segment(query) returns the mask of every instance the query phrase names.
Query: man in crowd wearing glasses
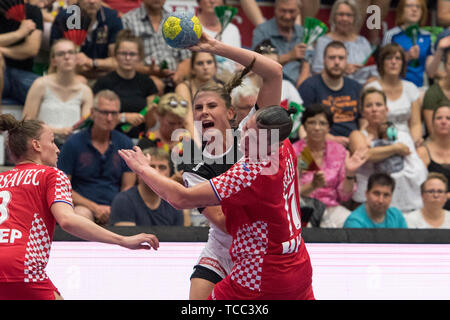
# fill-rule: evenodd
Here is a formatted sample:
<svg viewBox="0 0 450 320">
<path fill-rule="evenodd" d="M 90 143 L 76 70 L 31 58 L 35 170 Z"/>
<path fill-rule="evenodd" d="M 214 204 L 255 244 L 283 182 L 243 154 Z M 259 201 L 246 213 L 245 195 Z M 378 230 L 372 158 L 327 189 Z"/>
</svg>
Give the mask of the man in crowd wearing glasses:
<svg viewBox="0 0 450 320">
<path fill-rule="evenodd" d="M 73 189 L 73 200 L 75 213 L 83 216 L 103 225 L 108 223 L 110 214 L 110 206 L 116 194 L 132 187 L 136 181 L 136 176 L 127 166 L 117 153 L 118 149 L 129 149 L 134 146 L 130 138 L 114 129 L 119 122 L 120 106 L 119 97 L 113 92 L 109 90 L 102 90 L 96 94 L 91 114 L 93 125 L 71 136 L 64 145 L 59 156 L 58 168 L 65 172 L 71 181 Z"/>
<path fill-rule="evenodd" d="M 421 191 L 423 203 L 424 204 L 423 208 L 412 212 L 406 215 L 405 216 L 407 222 L 408 228 L 424 228 L 428 229 L 439 228 L 450 228 L 450 211 L 444 209 L 444 206 L 447 200 L 448 186 L 448 180 L 443 174 L 435 172 L 430 172 L 426 180 L 421 186 Z"/>
</svg>

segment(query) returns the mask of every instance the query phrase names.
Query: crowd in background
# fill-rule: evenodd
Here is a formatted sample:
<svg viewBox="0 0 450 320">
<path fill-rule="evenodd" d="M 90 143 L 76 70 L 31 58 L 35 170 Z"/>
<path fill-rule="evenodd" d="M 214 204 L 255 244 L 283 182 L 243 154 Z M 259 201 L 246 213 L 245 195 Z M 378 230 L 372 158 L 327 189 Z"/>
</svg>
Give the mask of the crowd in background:
<svg viewBox="0 0 450 320">
<path fill-rule="evenodd" d="M 301 107 L 301 125 L 289 136 L 297 152 L 304 225 L 310 227 L 347 228 L 450 228 L 450 12 L 450 1 L 438 0 L 431 9 L 425 0 L 375 1 L 338 0 L 332 3 L 328 22 L 329 30 L 312 45 L 303 44 L 305 16 L 317 16 L 321 1 L 275 0 L 273 17 L 264 17 L 255 1 L 241 1 L 242 13 L 255 25 L 253 30 L 240 30 L 233 22 L 223 28 L 213 8 L 224 5 L 224 0 L 197 0 L 197 14 L 205 33 L 234 46 L 242 46 L 241 32 L 253 32 L 251 50 L 271 57 L 282 64 L 284 77 L 280 105 L 288 107 L 293 103 Z M 193 120 L 194 96 L 199 88 L 212 82 L 222 85 L 243 67 L 220 56 L 169 47 L 161 34 L 163 20 L 171 14 L 164 8 L 165 0 L 118 1 L 110 0 L 27 0 L 26 19 L 20 22 L 7 19 L 0 11 L 0 94 L 3 103 L 23 105 L 23 119 L 40 119 L 51 128 L 60 151 L 58 167 L 67 174 L 72 183 L 75 212 L 102 225 L 130 226 L 139 225 L 207 225 L 207 220 L 194 210 L 176 210 L 160 198 L 131 172 L 116 151 L 139 145 L 151 158 L 150 166 L 182 183 L 181 172 L 172 161 L 173 152 L 181 153 L 180 141 L 173 138 L 173 133 L 182 130 L 195 141 L 197 129 Z M 237 126 L 255 104 L 261 82 L 257 75 L 249 73 L 241 86 L 232 92 L 233 127 Z M 395 26 L 388 30 L 369 30 L 363 33 L 367 5 L 379 5 L 382 21 L 395 2 Z M 87 36 L 82 44 L 67 36 L 67 6 L 77 4 L 82 10 Z M 437 12 L 437 26 L 431 27 L 431 12 Z M 409 33 L 413 29 L 418 31 L 413 38 Z"/>
</svg>

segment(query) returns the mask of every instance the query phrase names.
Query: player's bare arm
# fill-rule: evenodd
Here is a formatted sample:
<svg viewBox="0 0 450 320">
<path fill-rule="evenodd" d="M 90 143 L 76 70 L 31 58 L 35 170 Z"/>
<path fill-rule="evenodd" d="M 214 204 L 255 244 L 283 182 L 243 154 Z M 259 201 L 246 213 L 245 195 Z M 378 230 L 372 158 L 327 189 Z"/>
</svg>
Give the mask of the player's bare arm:
<svg viewBox="0 0 450 320">
<path fill-rule="evenodd" d="M 148 166 L 149 156 L 144 155 L 139 147 L 135 146 L 132 150 L 119 150 L 119 154 L 127 164 L 130 169 L 134 171 L 137 175 L 141 177 L 148 186 L 163 199 L 170 203 L 175 209 L 186 209 L 218 205 L 220 204 L 208 180 L 199 184 L 192 188 L 187 188 L 175 181 L 159 174 L 157 170 Z"/>
</svg>

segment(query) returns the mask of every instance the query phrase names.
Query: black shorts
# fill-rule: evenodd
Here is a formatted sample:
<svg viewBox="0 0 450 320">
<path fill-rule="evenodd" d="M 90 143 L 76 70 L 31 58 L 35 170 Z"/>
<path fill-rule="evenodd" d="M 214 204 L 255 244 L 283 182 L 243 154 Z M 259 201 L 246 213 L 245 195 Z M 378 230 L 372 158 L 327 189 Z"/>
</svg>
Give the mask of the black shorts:
<svg viewBox="0 0 450 320">
<path fill-rule="evenodd" d="M 210 269 L 207 268 L 199 265 L 194 266 L 194 271 L 189 279 L 198 278 L 204 279 L 213 283 L 216 284 L 222 280 L 222 277 L 220 276 L 215 272 Z"/>
</svg>

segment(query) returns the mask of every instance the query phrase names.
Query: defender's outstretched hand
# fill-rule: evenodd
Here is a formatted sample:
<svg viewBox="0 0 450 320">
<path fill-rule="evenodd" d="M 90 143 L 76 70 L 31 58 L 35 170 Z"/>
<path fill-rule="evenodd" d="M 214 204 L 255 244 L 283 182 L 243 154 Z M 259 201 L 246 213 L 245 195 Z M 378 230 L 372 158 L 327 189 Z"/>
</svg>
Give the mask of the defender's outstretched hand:
<svg viewBox="0 0 450 320">
<path fill-rule="evenodd" d="M 138 146 L 133 146 L 133 150 L 129 149 L 122 149 L 118 151 L 119 154 L 122 158 L 127 164 L 130 169 L 138 174 L 144 169 L 150 166 L 151 155 L 144 155 L 142 151 Z"/>
<path fill-rule="evenodd" d="M 148 234 L 142 233 L 132 236 L 124 237 L 124 238 L 120 245 L 126 248 L 131 249 L 144 249 L 148 250 L 152 248 L 156 251 L 159 247 L 159 241 L 155 235 L 151 234 Z"/>
</svg>

